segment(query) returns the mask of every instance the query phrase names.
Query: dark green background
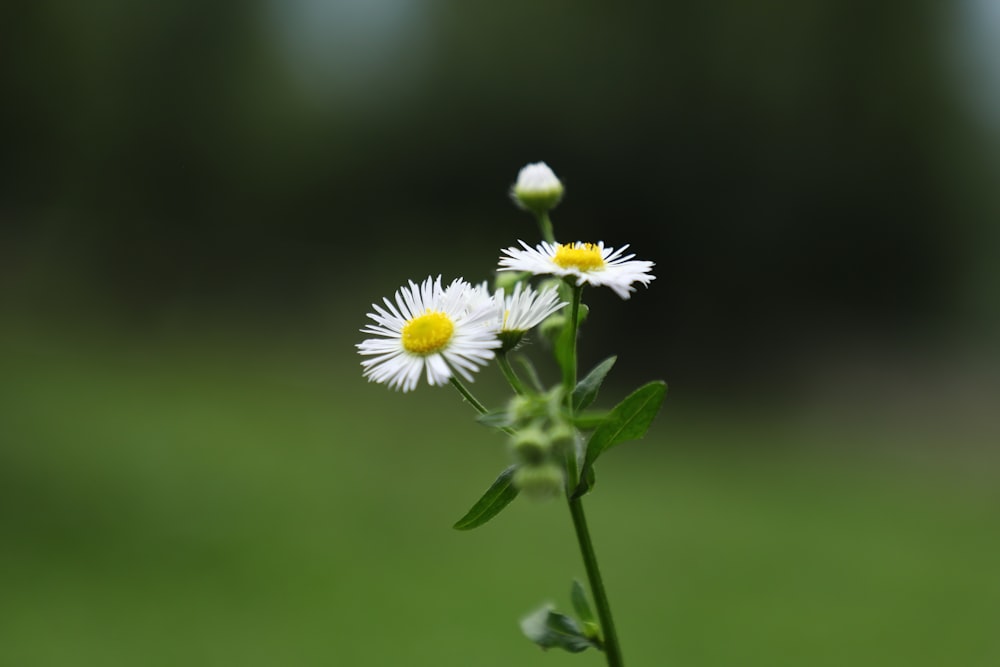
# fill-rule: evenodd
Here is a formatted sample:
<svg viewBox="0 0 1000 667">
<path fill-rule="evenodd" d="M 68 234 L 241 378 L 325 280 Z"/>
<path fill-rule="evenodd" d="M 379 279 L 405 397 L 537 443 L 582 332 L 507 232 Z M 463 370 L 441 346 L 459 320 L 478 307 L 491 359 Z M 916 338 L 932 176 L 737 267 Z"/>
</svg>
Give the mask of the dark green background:
<svg viewBox="0 0 1000 667">
<path fill-rule="evenodd" d="M 448 528 L 509 461 L 502 438 L 480 427 L 449 388 L 395 394 L 363 380 L 354 348 L 369 305 L 412 277 L 490 279 L 500 248 L 538 236 L 531 220 L 512 206 L 506 192 L 523 163 L 545 159 L 568 185 L 554 216 L 558 238 L 630 243 L 640 258 L 656 261 L 657 280 L 626 302 L 594 289 L 580 347 L 585 367 L 616 351 L 621 358 L 599 402 L 608 407 L 638 382 L 663 377 L 672 389 L 649 437 L 602 457 L 588 509 L 629 665 L 993 665 L 1000 660 L 998 400 L 1000 396 L 998 226 L 998 22 L 985 2 L 686 3 L 297 1 L 37 2 L 0 8 L 0 129 L 0 663 L 15 665 L 419 665 L 601 664 L 599 655 L 542 654 L 517 634 L 517 618 L 548 599 L 567 607 L 570 580 L 583 575 L 565 506 L 518 501 L 494 522 L 468 535 Z M 506 397 L 494 371 L 474 385 L 491 406 Z"/>
</svg>

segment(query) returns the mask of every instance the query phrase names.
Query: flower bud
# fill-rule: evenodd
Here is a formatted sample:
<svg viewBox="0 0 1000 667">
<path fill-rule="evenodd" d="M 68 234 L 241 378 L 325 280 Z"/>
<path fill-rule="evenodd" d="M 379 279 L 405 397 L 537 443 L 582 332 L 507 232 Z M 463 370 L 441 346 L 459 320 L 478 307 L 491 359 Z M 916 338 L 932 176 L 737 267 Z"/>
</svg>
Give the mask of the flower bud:
<svg viewBox="0 0 1000 667">
<path fill-rule="evenodd" d="M 522 424 L 533 419 L 538 416 L 543 407 L 539 405 L 539 400 L 531 396 L 514 395 L 510 400 L 507 407 L 507 411 L 513 424 Z"/>
<path fill-rule="evenodd" d="M 548 433 L 548 436 L 552 447 L 559 451 L 571 451 L 575 444 L 575 432 L 573 428 L 565 422 L 561 421 L 552 426 Z"/>
<path fill-rule="evenodd" d="M 556 206 L 562 198 L 564 191 L 564 187 L 551 169 L 543 162 L 525 165 L 520 171 L 517 180 L 512 190 L 512 197 L 520 207 L 538 214 L 544 213 Z"/>
<path fill-rule="evenodd" d="M 552 462 L 538 466 L 520 466 L 514 473 L 512 481 L 515 487 L 530 498 L 537 500 L 547 500 L 558 496 L 564 487 L 563 471 Z"/>
<path fill-rule="evenodd" d="M 546 460 L 551 449 L 551 442 L 546 433 L 536 426 L 530 426 L 521 430 L 513 436 L 511 444 L 515 456 L 520 463 L 531 466 L 537 466 Z"/>
</svg>

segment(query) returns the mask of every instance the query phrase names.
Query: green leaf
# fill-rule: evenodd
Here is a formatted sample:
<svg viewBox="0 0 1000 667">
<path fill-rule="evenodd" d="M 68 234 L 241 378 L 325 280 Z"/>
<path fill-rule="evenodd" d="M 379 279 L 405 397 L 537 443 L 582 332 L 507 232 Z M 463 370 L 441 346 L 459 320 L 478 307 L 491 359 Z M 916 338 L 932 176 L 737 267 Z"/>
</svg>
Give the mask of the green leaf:
<svg viewBox="0 0 1000 667">
<path fill-rule="evenodd" d="M 581 410 L 589 406 L 596 398 L 599 390 L 606 376 L 616 362 L 617 356 L 612 356 L 598 364 L 590 373 L 579 382 L 573 392 L 573 404 L 575 410 Z"/>
<path fill-rule="evenodd" d="M 574 579 L 571 591 L 571 599 L 574 609 L 581 620 L 586 623 L 592 623 L 596 621 L 595 617 L 588 601 L 586 593 L 582 585 L 579 581 Z"/>
<path fill-rule="evenodd" d="M 452 526 L 457 530 L 470 530 L 486 523 L 502 511 L 518 495 L 518 491 L 511 482 L 516 466 L 510 466 L 502 472 L 484 494 L 462 518 Z"/>
<path fill-rule="evenodd" d="M 667 387 L 663 381 L 653 381 L 641 387 L 627 397 L 613 409 L 604 422 L 592 434 L 587 447 L 585 462 L 585 468 L 589 468 L 604 451 L 621 442 L 641 438 L 646 432 L 659 410 L 666 393 Z"/>
<path fill-rule="evenodd" d="M 512 426 L 511 421 L 506 409 L 496 410 L 481 414 L 476 417 L 476 421 L 487 426 L 499 429 L 503 429 Z"/>
<path fill-rule="evenodd" d="M 599 645 L 585 635 L 578 622 L 571 617 L 555 612 L 551 606 L 547 605 L 521 620 L 521 631 L 532 641 L 544 649 L 558 647 L 573 653 L 577 653 Z"/>
</svg>

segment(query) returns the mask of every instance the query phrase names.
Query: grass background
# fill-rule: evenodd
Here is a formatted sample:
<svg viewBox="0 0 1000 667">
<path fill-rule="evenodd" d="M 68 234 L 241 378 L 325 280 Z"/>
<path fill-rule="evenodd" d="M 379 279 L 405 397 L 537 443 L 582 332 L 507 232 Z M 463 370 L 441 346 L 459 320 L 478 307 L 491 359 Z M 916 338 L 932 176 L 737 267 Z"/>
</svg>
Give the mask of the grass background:
<svg viewBox="0 0 1000 667">
<path fill-rule="evenodd" d="M 362 380 L 350 341 L 238 335 L 212 329 L 146 336 L 9 326 L 0 350 L 0 665 L 517 665 L 603 664 L 600 654 L 544 654 L 519 635 L 516 619 L 549 599 L 567 610 L 570 580 L 584 575 L 563 503 L 535 504 L 520 499 L 489 525 L 467 534 L 449 528 L 508 461 L 502 438 L 473 423 L 472 413 L 449 388 L 397 395 Z M 647 439 L 615 449 L 599 465 L 597 487 L 586 503 L 629 664 L 682 666 L 993 665 L 1000 663 L 1000 588 L 997 468 L 984 441 L 975 456 L 942 456 L 949 444 L 886 432 L 835 432 L 777 415 L 734 416 L 670 396 Z M 485 375 L 476 387 L 492 399 L 500 389 Z M 626 388 L 610 386 L 600 402 L 608 404 Z"/>
</svg>

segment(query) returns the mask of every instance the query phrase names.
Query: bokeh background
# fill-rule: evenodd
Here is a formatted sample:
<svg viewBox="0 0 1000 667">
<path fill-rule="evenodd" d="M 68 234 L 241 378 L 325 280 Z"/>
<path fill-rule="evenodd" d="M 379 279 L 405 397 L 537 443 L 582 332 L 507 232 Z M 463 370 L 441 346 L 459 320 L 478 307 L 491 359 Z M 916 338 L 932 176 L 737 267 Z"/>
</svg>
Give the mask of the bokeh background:
<svg viewBox="0 0 1000 667">
<path fill-rule="evenodd" d="M 516 619 L 547 599 L 567 607 L 570 580 L 584 577 L 564 505 L 518 502 L 488 526 L 464 535 L 449 528 L 508 461 L 503 440 L 479 426 L 449 388 L 398 395 L 363 381 L 354 348 L 369 305 L 413 277 L 489 279 L 501 247 L 538 237 L 532 221 L 512 206 L 506 192 L 523 163 L 545 159 L 568 185 L 554 218 L 559 238 L 624 243 L 656 264 L 657 280 L 627 303 L 594 289 L 580 350 L 584 366 L 620 353 L 601 403 L 611 405 L 637 382 L 664 377 L 671 391 L 650 436 L 602 458 L 588 510 L 629 664 L 698 666 L 993 665 L 1000 663 L 1000 416 L 1000 4 L 992 0 L 622 3 L 424 0 L 99 0 L 83 3 L 37 0 L 0 7 L 0 129 L 0 665 L 600 665 L 600 655 L 543 654 L 519 636 Z M 486 373 L 474 386 L 491 405 L 505 400 L 495 373 Z"/>
</svg>

